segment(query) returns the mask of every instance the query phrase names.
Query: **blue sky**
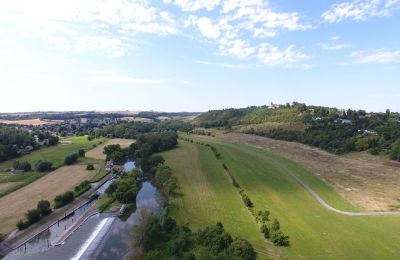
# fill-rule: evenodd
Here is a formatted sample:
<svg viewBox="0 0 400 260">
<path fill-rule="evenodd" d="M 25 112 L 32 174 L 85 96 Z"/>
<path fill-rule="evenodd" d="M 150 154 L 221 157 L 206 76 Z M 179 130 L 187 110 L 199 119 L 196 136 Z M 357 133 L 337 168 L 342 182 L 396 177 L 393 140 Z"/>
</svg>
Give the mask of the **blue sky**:
<svg viewBox="0 0 400 260">
<path fill-rule="evenodd" d="M 205 111 L 211 109 L 267 104 L 271 101 L 282 103 L 296 101 L 312 104 L 377 111 L 392 110 L 400 112 L 400 0 L 348 0 L 326 1 L 270 0 L 155 0 L 151 1 L 83 0 L 58 1 L 54 0 L 15 0 L 0 2 L 0 83 L 1 93 L 0 112 L 51 110 L 146 110 L 171 111 Z"/>
</svg>

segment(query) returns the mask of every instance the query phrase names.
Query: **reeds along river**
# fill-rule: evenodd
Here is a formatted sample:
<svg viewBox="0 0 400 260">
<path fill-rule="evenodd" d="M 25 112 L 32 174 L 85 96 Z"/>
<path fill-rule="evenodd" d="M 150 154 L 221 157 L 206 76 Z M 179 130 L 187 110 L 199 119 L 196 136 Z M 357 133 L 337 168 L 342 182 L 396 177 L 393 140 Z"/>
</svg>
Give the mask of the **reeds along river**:
<svg viewBox="0 0 400 260">
<path fill-rule="evenodd" d="M 136 201 L 136 211 L 127 211 L 122 217 L 114 217 L 109 214 L 105 213 L 96 214 L 81 225 L 62 245 L 54 247 L 49 247 L 48 242 L 67 228 L 67 222 L 72 223 L 72 218 L 83 214 L 90 205 L 86 206 L 80 212 L 76 212 L 74 216 L 66 219 L 58 225 L 54 226 L 34 239 L 27 243 L 26 248 L 23 246 L 7 255 L 4 259 L 30 259 L 51 260 L 56 259 L 60 260 L 65 259 L 123 259 L 127 254 L 133 242 L 133 237 L 132 233 L 133 227 L 137 222 L 142 210 L 146 210 L 157 214 L 162 212 L 162 200 L 154 186 L 149 182 L 144 182 L 142 187 L 137 196 Z M 134 162 L 127 162 L 125 169 L 128 171 L 134 168 Z"/>
</svg>

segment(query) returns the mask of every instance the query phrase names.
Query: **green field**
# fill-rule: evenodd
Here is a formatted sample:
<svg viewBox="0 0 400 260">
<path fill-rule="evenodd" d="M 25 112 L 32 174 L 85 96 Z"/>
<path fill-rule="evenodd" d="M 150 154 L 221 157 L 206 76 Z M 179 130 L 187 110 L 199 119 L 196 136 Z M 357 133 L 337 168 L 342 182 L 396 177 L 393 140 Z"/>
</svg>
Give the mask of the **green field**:
<svg viewBox="0 0 400 260">
<path fill-rule="evenodd" d="M 272 247 L 262 236 L 251 214 L 244 205 L 240 196 L 232 185 L 228 177 L 225 173 L 221 165 L 207 147 L 202 146 L 198 146 L 181 141 L 178 148 L 163 154 L 169 166 L 171 166 L 180 186 L 180 191 L 183 195 L 173 199 L 171 214 L 180 224 L 188 224 L 194 230 L 210 225 L 214 225 L 221 220 L 228 232 L 236 236 L 243 237 L 250 241 L 259 253 L 261 255 L 267 256 L 266 251 Z"/>
<path fill-rule="evenodd" d="M 71 141 L 71 144 L 59 144 L 55 146 L 48 147 L 40 149 L 31 153 L 15 159 L 10 160 L 0 163 L 0 183 L 17 183 L 17 185 L 7 190 L 0 192 L 0 197 L 10 192 L 26 185 L 43 176 L 46 173 L 39 173 L 33 170 L 34 171 L 24 174 L 11 174 L 10 170 L 12 169 L 13 162 L 16 160 L 23 161 L 27 161 L 34 167 L 35 163 L 40 160 L 47 160 L 52 162 L 54 168 L 58 168 L 63 165 L 65 156 L 78 151 L 80 149 L 84 149 L 87 151 L 93 148 L 96 143 L 96 145 L 105 140 L 106 139 L 97 139 L 90 141 L 88 141 L 86 136 L 80 136 L 78 137 L 63 138 L 62 141 Z"/>
<path fill-rule="evenodd" d="M 245 145 L 228 143 L 209 138 L 202 137 L 201 140 L 212 143 L 222 155 L 223 159 L 241 186 L 251 198 L 258 210 L 268 209 L 281 223 L 282 230 L 290 236 L 291 247 L 287 248 L 274 248 L 284 257 L 291 259 L 395 259 L 400 253 L 400 216 L 345 216 L 329 211 L 323 207 L 286 172 L 290 171 L 298 175 L 333 206 L 343 210 L 355 211 L 360 210 L 345 201 L 330 188 L 313 174 L 302 167 L 281 157 L 261 149 Z M 241 203 L 240 198 L 236 198 L 237 203 L 233 203 L 234 191 L 217 161 L 208 148 L 194 144 L 180 142 L 180 147 L 165 154 L 167 164 L 171 165 L 182 189 L 183 196 L 175 201 L 176 207 L 172 214 L 181 222 L 187 222 L 194 227 L 200 227 L 219 220 L 225 224 L 228 230 L 249 240 L 259 251 L 263 244 L 262 239 L 255 239 L 257 227 L 248 212 Z M 265 250 L 270 250 L 271 245 L 265 243 Z M 214 208 L 213 203 L 218 205 L 219 210 Z M 236 221 L 245 217 L 247 221 Z"/>
</svg>

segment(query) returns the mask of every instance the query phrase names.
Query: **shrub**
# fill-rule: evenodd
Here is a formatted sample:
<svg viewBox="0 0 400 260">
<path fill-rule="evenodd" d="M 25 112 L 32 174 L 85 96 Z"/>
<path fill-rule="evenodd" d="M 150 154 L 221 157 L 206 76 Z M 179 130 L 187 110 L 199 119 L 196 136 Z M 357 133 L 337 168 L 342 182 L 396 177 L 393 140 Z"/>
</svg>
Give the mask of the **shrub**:
<svg viewBox="0 0 400 260">
<path fill-rule="evenodd" d="M 60 208 L 69 203 L 73 201 L 74 199 L 74 193 L 71 191 L 69 191 L 61 195 L 56 196 L 56 198 L 54 200 L 55 205 L 54 206 L 55 209 Z"/>
<path fill-rule="evenodd" d="M 78 152 L 78 156 L 81 157 L 85 157 L 85 150 L 83 149 L 79 149 Z"/>
<path fill-rule="evenodd" d="M 77 153 L 72 153 L 74 154 L 71 154 L 65 157 L 64 162 L 65 165 L 71 165 L 77 161 L 79 156 L 78 155 Z"/>
<path fill-rule="evenodd" d="M 93 171 L 91 170 L 95 170 L 95 169 L 93 164 L 89 164 L 86 166 L 86 170 Z"/>
<path fill-rule="evenodd" d="M 240 194 L 242 195 L 242 199 L 246 206 L 246 207 L 251 208 L 254 206 L 252 202 L 248 196 L 244 193 Z"/>
<path fill-rule="evenodd" d="M 256 253 L 253 247 L 248 241 L 240 239 L 235 239 L 231 244 L 228 251 L 229 251 L 231 257 L 234 259 L 251 260 L 256 259 Z"/>
<path fill-rule="evenodd" d="M 267 239 L 271 238 L 270 237 L 270 232 L 267 225 L 265 224 L 264 223 L 261 227 L 261 233 L 263 233 L 264 237 Z"/>
<path fill-rule="evenodd" d="M 32 167 L 30 163 L 26 161 L 14 161 L 13 166 L 14 169 L 17 170 L 22 170 L 26 172 L 27 171 L 31 171 Z"/>
<path fill-rule="evenodd" d="M 43 172 L 50 171 L 52 168 L 53 163 L 45 160 L 39 160 L 35 165 L 35 169 L 40 172 Z"/>
<path fill-rule="evenodd" d="M 39 201 L 37 205 L 37 209 L 39 210 L 41 217 L 43 217 L 49 215 L 52 211 L 50 206 L 50 202 L 46 200 L 43 200 Z"/>
<path fill-rule="evenodd" d="M 280 231 L 276 231 L 271 234 L 271 239 L 273 243 L 277 246 L 282 246 L 286 247 L 289 246 L 289 236 L 283 234 L 283 232 L 279 230 Z"/>
<path fill-rule="evenodd" d="M 33 210 L 29 210 L 26 214 L 27 222 L 29 225 L 35 223 L 39 221 L 41 217 L 41 213 L 39 209 L 31 209 Z"/>
<path fill-rule="evenodd" d="M 29 225 L 26 221 L 20 220 L 19 220 L 16 225 L 18 229 L 18 230 L 22 230 L 28 227 Z"/>
</svg>

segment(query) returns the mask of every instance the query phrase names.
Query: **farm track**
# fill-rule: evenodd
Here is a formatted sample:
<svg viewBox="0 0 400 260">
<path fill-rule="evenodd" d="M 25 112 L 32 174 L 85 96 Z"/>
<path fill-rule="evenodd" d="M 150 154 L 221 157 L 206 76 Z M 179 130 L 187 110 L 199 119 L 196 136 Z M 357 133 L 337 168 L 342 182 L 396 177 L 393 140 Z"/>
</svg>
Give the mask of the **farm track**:
<svg viewBox="0 0 400 260">
<path fill-rule="evenodd" d="M 317 202 L 325 208 L 336 213 L 349 216 L 373 216 L 394 215 L 400 215 L 400 211 L 388 211 L 366 212 L 352 212 L 340 210 L 335 208 L 330 205 L 316 192 L 308 185 L 298 176 L 285 165 L 269 158 L 268 159 L 269 161 L 276 166 L 281 168 L 290 176 L 294 179 L 306 190 L 310 193 L 313 198 L 317 200 Z M 250 144 L 246 144 L 254 147 L 256 147 Z"/>
</svg>

